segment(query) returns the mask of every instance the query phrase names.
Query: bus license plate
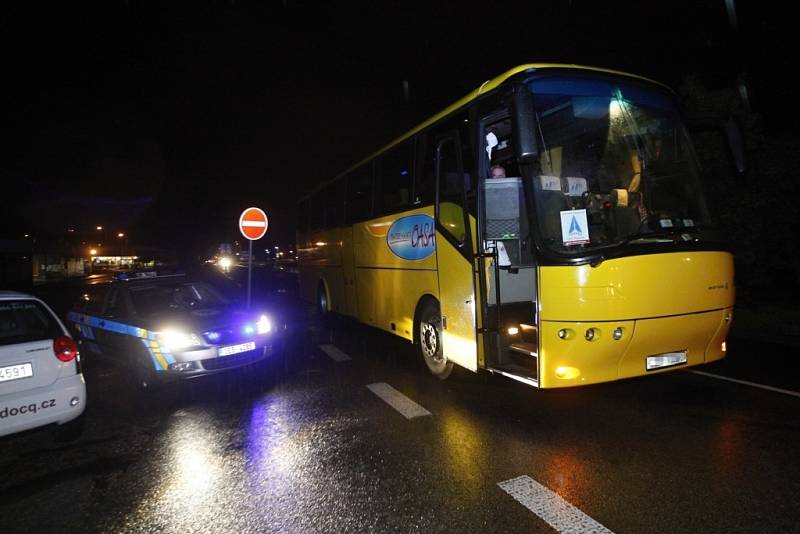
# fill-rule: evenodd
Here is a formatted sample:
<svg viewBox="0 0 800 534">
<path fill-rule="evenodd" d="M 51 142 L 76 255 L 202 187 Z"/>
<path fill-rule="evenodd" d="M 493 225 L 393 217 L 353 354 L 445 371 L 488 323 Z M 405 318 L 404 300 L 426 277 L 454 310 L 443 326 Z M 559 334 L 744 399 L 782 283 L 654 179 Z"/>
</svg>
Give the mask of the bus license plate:
<svg viewBox="0 0 800 534">
<path fill-rule="evenodd" d="M 256 346 L 255 342 L 251 342 L 234 345 L 231 346 L 221 347 L 218 351 L 219 356 L 226 356 L 243 352 L 254 350 Z"/>
<path fill-rule="evenodd" d="M 674 352 L 661 354 L 647 357 L 646 360 L 646 370 L 649 371 L 687 363 L 687 354 L 685 350 L 680 352 Z"/>
<path fill-rule="evenodd" d="M 13 365 L 0 368 L 0 382 L 8 381 L 25 378 L 33 376 L 32 365 L 31 363 L 25 363 L 23 364 Z"/>
</svg>

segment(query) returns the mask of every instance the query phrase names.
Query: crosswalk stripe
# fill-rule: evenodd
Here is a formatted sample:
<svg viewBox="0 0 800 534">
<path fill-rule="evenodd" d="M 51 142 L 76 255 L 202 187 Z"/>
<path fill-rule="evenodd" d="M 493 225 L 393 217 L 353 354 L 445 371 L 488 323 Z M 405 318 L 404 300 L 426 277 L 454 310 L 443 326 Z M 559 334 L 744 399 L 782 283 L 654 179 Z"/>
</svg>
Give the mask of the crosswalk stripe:
<svg viewBox="0 0 800 534">
<path fill-rule="evenodd" d="M 333 345 L 327 344 L 318 346 L 321 350 L 332 359 L 337 362 L 341 362 L 351 360 L 349 356 Z"/>
<path fill-rule="evenodd" d="M 560 533 L 583 533 L 614 534 L 610 530 L 568 502 L 556 493 L 526 475 L 519 477 L 498 483 L 498 486 Z"/>
<path fill-rule="evenodd" d="M 410 399 L 386 383 L 375 383 L 367 385 L 367 388 L 408 419 L 431 415 L 431 413 L 423 407 Z"/>
</svg>

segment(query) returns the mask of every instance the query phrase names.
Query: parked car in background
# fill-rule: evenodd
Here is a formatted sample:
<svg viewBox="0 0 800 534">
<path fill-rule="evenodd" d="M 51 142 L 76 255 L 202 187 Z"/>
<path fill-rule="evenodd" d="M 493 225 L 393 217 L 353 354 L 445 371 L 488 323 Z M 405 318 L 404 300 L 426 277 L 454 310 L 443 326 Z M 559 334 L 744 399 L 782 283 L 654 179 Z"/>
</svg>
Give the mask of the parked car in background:
<svg viewBox="0 0 800 534">
<path fill-rule="evenodd" d="M 0 290 L 0 436 L 56 423 L 58 432 L 63 437 L 72 437 L 80 431 L 81 416 L 86 406 L 86 388 L 81 370 L 78 346 L 51 308 L 38 298 L 27 294 Z"/>
</svg>

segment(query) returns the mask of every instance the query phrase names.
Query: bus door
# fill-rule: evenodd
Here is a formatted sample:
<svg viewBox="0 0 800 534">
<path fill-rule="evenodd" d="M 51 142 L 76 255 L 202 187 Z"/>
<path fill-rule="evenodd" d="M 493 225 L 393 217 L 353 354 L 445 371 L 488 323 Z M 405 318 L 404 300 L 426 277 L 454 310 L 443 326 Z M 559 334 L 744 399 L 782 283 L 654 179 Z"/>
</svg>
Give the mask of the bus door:
<svg viewBox="0 0 800 534">
<path fill-rule="evenodd" d="M 485 118 L 481 126 L 481 137 L 484 141 L 483 150 L 479 151 L 482 161 L 481 168 L 485 170 L 479 193 L 481 235 L 479 268 L 483 318 L 483 334 L 484 364 L 489 370 L 533 386 L 539 386 L 538 270 L 528 212 L 531 208 L 526 191 L 529 170 L 520 164 L 515 147 L 513 122 L 507 109 L 496 109 Z"/>
<path fill-rule="evenodd" d="M 493 133 L 492 146 L 497 150 L 485 151 L 490 154 L 486 167 L 501 167 L 500 177 L 489 176 L 482 182 L 480 194 L 482 234 L 480 272 L 483 279 L 480 285 L 486 314 L 483 321 L 485 365 L 489 370 L 538 387 L 538 364 L 537 267 L 535 259 L 523 183 L 516 160 L 511 153 L 511 124 L 506 116 L 487 125 L 486 130 Z"/>
<path fill-rule="evenodd" d="M 436 171 L 437 183 L 436 206 L 436 249 L 438 270 L 439 296 L 442 319 L 442 340 L 444 356 L 450 361 L 473 371 L 477 371 L 476 308 L 469 220 L 466 209 L 465 182 L 469 179 L 463 170 L 458 133 L 455 130 L 436 139 Z"/>
</svg>

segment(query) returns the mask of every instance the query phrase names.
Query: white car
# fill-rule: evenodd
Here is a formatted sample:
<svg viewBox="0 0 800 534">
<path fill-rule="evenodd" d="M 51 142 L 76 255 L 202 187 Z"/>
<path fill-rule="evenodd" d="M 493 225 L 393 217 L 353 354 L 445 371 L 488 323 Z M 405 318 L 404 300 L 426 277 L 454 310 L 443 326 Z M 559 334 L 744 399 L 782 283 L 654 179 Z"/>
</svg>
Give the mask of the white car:
<svg viewBox="0 0 800 534">
<path fill-rule="evenodd" d="M 47 305 L 36 297 L 16 292 L 0 291 L 0 436 L 6 435 L 50 424 L 57 424 L 59 432 L 70 436 L 77 428 L 77 418 L 84 412 L 86 401 L 86 388 L 81 369 L 77 345 L 59 319 Z"/>
</svg>

